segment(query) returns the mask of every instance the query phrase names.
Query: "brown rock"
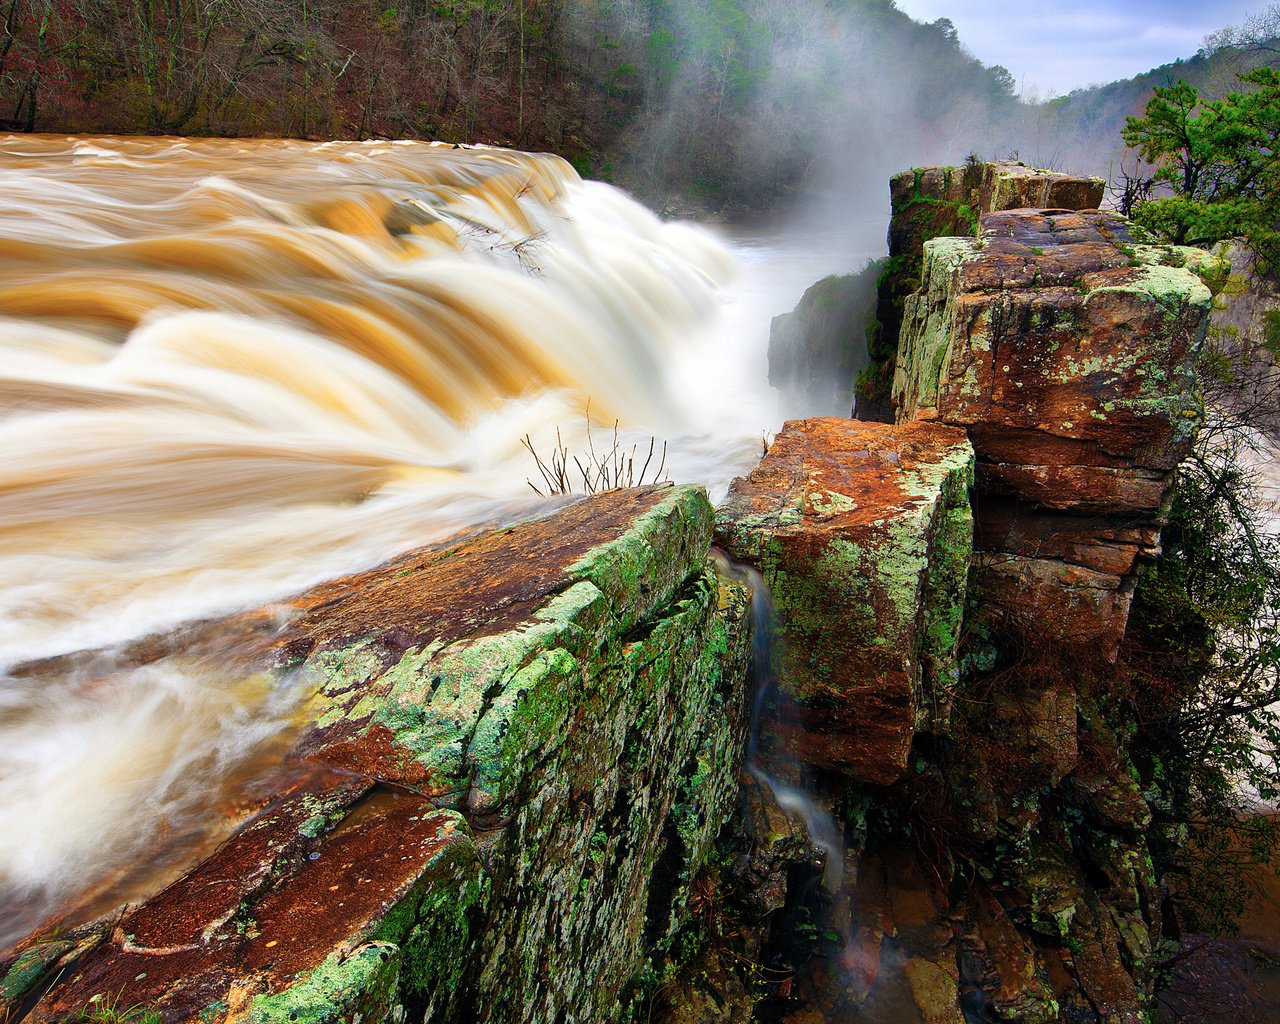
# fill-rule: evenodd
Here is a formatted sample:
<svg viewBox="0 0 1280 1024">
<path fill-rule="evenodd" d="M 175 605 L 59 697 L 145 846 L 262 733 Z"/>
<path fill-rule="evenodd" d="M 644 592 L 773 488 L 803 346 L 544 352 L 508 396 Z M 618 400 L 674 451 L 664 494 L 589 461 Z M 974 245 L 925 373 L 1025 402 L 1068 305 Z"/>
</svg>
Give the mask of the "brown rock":
<svg viewBox="0 0 1280 1024">
<path fill-rule="evenodd" d="M 926 244 L 922 288 L 906 304 L 894 390 L 901 420 L 937 421 L 967 428 L 977 453 L 976 564 L 984 605 L 1036 635 L 1098 645 L 1103 657 L 1114 658 L 1126 622 L 1136 561 L 1157 550 L 1159 515 L 1174 469 L 1190 448 L 1201 414 L 1192 367 L 1209 309 L 1209 292 L 1194 274 L 1180 266 L 1180 251 L 1133 245 L 1125 221 L 1112 213 L 1016 210 L 984 216 L 980 239 L 936 239 Z"/>
<path fill-rule="evenodd" d="M 717 578 L 707 563 L 713 509 L 698 488 L 645 488 L 590 497 L 545 519 L 476 537 L 444 550 L 417 551 L 385 566 L 323 585 L 291 602 L 297 615 L 281 628 L 278 614 L 264 611 L 137 646 L 138 659 L 216 649 L 219 636 L 235 635 L 247 670 L 290 671 L 315 684 L 274 796 L 197 867 L 75 948 L 43 947 L 0 967 L 2 994 L 27 992 L 58 971 L 29 1017 L 36 1024 L 75 1017 L 98 995 L 178 1021 L 331 1024 L 398 1019 L 409 1011 L 443 1023 L 472 1019 L 478 1006 L 489 1019 L 600 1019 L 640 964 L 648 943 L 667 938 L 682 921 L 689 890 L 734 804 L 745 734 L 743 681 L 750 642 L 746 588 Z"/>
<path fill-rule="evenodd" d="M 888 400 L 894 372 L 894 354 L 903 322 L 904 300 L 918 287 L 922 277 L 923 245 L 930 239 L 947 236 L 975 236 L 981 215 L 995 211 L 1028 207 L 1046 207 L 1061 211 L 1097 208 L 1103 196 L 1102 179 L 1085 178 L 1032 168 L 1013 161 L 983 162 L 973 160 L 962 167 L 918 168 L 895 175 L 890 181 L 891 217 L 888 240 L 890 258 L 879 280 L 876 313 L 879 329 L 869 336 L 869 352 L 874 367 L 878 363 L 877 385 L 865 388 L 858 399 L 858 414 L 864 418 L 893 419 Z"/>
<path fill-rule="evenodd" d="M 1031 558 L 1000 552 L 975 552 L 971 584 L 983 614 L 1020 627 L 1026 637 L 1048 637 L 1078 645 L 1102 640 L 1104 657 L 1112 657 L 1126 626 L 1134 580 L 1052 559 Z"/>
<path fill-rule="evenodd" d="M 717 542 L 732 556 L 759 568 L 772 589 L 782 636 L 780 686 L 789 703 L 783 713 L 798 755 L 805 763 L 837 768 L 862 781 L 886 784 L 899 777 L 916 725 L 945 727 L 971 540 L 968 499 L 972 452 L 961 431 L 931 424 L 884 425 L 837 419 L 812 419 L 787 423 L 753 473 L 735 481 L 717 517 Z"/>
<path fill-rule="evenodd" d="M 69 977 L 38 1003 L 28 1021 L 57 1021 L 81 1012 L 95 995 L 106 993 L 162 1013 L 167 1020 L 186 1019 L 208 1010 L 218 1017 L 247 1008 L 254 999 L 290 989 L 301 978 L 313 982 L 310 998 L 340 1004 L 346 992 L 359 997 L 366 1008 L 389 1011 L 399 966 L 400 948 L 421 908 L 438 904 L 442 896 L 461 910 L 479 897 L 479 863 L 468 830 L 456 814 L 436 810 L 420 798 L 383 792 L 338 811 L 344 825 L 291 851 L 300 834 L 298 818 L 313 806 L 306 793 L 242 830 L 197 870 L 118 922 L 109 939 L 68 971 Z M 239 882 L 238 871 L 260 864 L 274 874 L 272 888 L 230 902 L 219 894 Z"/>
<path fill-rule="evenodd" d="M 979 890 L 972 893 L 975 904 L 975 929 L 964 940 L 965 957 L 969 961 L 967 975 L 984 989 L 992 1007 L 1000 1018 L 1032 1024 L 1049 1024 L 1057 1019 L 1057 1008 L 1053 993 L 1040 973 L 1039 960 L 1035 946 L 1020 932 L 1004 906 L 992 894 Z"/>
</svg>

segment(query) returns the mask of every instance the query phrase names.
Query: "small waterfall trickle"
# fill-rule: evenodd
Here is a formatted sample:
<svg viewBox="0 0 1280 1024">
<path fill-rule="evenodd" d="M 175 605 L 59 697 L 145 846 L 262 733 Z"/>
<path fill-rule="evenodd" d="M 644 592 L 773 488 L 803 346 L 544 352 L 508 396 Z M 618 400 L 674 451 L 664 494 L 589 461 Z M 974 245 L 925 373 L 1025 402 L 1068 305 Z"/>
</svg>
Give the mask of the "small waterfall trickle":
<svg viewBox="0 0 1280 1024">
<path fill-rule="evenodd" d="M 783 1003 L 793 1009 L 796 996 L 825 1005 L 828 1020 L 896 1021 L 894 1002 L 870 998 L 877 978 L 898 975 L 893 946 L 868 948 L 858 907 L 859 863 L 863 853 L 861 842 L 852 842 L 832 808 L 848 807 L 848 795 L 841 784 L 822 777 L 813 766 L 800 763 L 787 752 L 785 712 L 779 713 L 779 704 L 787 699 L 779 687 L 779 627 L 770 587 L 758 571 L 715 550 L 719 572 L 749 587 L 752 593 L 752 698 L 744 767 L 792 821 L 803 828 L 813 849 L 822 853 L 820 875 L 816 870 L 788 893 L 788 909 L 775 923 L 770 941 L 777 953 L 804 982 Z"/>
<path fill-rule="evenodd" d="M 750 566 L 735 562 L 717 550 L 716 555 L 721 573 L 750 587 L 752 595 L 752 700 L 745 760 L 746 770 L 772 793 L 777 804 L 790 816 L 799 818 L 814 847 L 824 852 L 822 886 L 827 893 L 837 893 L 842 888 L 846 847 L 842 830 L 832 814 L 801 788 L 786 782 L 765 767 L 766 756 L 761 750 L 761 738 L 765 723 L 765 712 L 778 695 L 776 664 L 777 619 L 770 588 L 760 573 Z M 782 767 L 788 759 L 784 750 L 774 749 L 768 752 L 767 758 Z"/>
</svg>

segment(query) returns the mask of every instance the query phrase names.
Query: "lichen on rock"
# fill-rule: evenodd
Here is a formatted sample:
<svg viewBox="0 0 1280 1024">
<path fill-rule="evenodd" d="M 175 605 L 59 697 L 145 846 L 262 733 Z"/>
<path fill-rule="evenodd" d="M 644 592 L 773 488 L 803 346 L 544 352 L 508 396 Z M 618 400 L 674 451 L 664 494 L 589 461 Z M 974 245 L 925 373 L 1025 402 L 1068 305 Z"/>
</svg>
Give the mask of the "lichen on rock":
<svg viewBox="0 0 1280 1024">
<path fill-rule="evenodd" d="M 771 587 L 783 638 L 779 685 L 790 704 L 783 717 L 804 762 L 838 769 L 856 780 L 885 784 L 900 776 L 915 727 L 945 729 L 969 559 L 971 532 L 968 493 L 973 471 L 972 450 L 961 431 L 936 425 L 910 424 L 899 427 L 833 419 L 813 419 L 787 423 L 758 467 L 747 477 L 735 481 L 717 516 L 717 542 L 732 556 L 757 567 Z"/>
<path fill-rule="evenodd" d="M 684 921 L 690 886 L 735 804 L 745 731 L 744 683 L 750 647 L 749 592 L 717 575 L 708 557 L 713 512 L 700 487 L 617 490 L 573 504 L 549 517 L 473 538 L 446 549 L 415 552 L 369 572 L 324 584 L 294 600 L 296 614 L 282 630 L 256 614 L 230 625 L 247 633 L 261 663 L 314 681 L 317 691 L 289 757 L 293 779 L 205 861 L 75 951 L 36 946 L 3 975 L 7 988 L 28 990 L 72 954 L 27 1018 L 36 1024 L 72 1016 L 98 991 L 155 1010 L 169 1023 L 302 1022 L 606 1020 L 647 953 Z"/>
</svg>

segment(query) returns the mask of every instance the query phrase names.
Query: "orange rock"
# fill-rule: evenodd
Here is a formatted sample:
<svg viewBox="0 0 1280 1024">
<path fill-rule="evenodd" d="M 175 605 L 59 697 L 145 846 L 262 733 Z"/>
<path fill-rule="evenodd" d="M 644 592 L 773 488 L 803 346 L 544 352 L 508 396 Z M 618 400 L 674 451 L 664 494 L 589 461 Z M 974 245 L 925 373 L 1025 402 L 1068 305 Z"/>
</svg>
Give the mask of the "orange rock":
<svg viewBox="0 0 1280 1024">
<path fill-rule="evenodd" d="M 758 567 L 772 588 L 782 639 L 780 686 L 786 700 L 782 713 L 795 752 L 805 763 L 836 768 L 861 781 L 888 784 L 900 775 L 916 727 L 945 729 L 971 543 L 968 490 L 972 477 L 972 450 L 961 430 L 918 422 L 899 426 L 821 417 L 786 424 L 755 471 L 735 481 L 717 516 L 717 541 L 730 555 Z"/>
</svg>

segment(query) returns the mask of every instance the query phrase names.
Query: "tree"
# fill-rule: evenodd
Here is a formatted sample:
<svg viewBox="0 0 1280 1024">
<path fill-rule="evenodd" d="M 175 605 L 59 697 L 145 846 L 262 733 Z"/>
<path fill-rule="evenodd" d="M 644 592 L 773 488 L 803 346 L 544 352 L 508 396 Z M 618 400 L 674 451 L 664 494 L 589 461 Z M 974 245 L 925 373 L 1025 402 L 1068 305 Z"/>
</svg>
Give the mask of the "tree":
<svg viewBox="0 0 1280 1024">
<path fill-rule="evenodd" d="M 1229 932 L 1247 896 L 1244 881 L 1249 866 L 1270 861 L 1280 839 L 1280 817 L 1258 813 L 1258 801 L 1273 805 L 1280 797 L 1280 540 L 1268 521 L 1274 515 L 1260 495 L 1258 469 L 1272 457 L 1269 444 L 1258 428 L 1265 415 L 1274 415 L 1277 382 L 1261 379 L 1247 357 L 1211 333 L 1197 368 L 1208 411 L 1194 450 L 1180 468 L 1158 561 L 1144 571 L 1135 594 L 1125 659 L 1135 673 L 1135 698 L 1150 779 L 1171 798 L 1156 809 L 1182 826 L 1164 855 L 1174 876 L 1179 924 L 1191 932 Z"/>
<path fill-rule="evenodd" d="M 1242 50 L 1260 58 L 1268 64 L 1280 63 L 1280 3 L 1273 2 L 1263 11 L 1246 17 L 1241 26 L 1224 28 L 1206 37 L 1202 48 L 1207 56 L 1227 48 Z"/>
<path fill-rule="evenodd" d="M 1280 840 L 1280 818 L 1257 811 L 1280 800 L 1280 540 L 1258 486 L 1258 468 L 1272 461 L 1278 379 L 1228 336 L 1212 327 L 1197 368 L 1207 415 L 1191 456 L 1181 466 L 1158 561 L 1143 573 L 1134 600 L 1126 659 L 1135 672 L 1134 699 L 1141 719 L 1149 780 L 1168 797 L 1160 811 L 1174 826 L 1162 858 L 1173 879 L 1178 923 L 1193 931 L 1230 930 L 1247 895 L 1244 882 L 1249 865 L 1271 860 Z M 1280 72 L 1266 66 L 1238 76 L 1245 88 L 1208 101 L 1186 82 L 1156 88 L 1142 118 L 1128 117 L 1123 140 L 1154 168 L 1146 178 L 1125 171 L 1118 198 L 1132 207 L 1134 220 L 1171 242 L 1204 246 L 1237 237 L 1254 253 L 1255 265 L 1275 275 L 1280 264 Z M 1227 262 L 1201 270 L 1209 285 L 1219 291 L 1234 280 Z"/>
<path fill-rule="evenodd" d="M 1123 135 L 1125 142 L 1156 168 L 1151 181 L 1168 193 L 1141 205 L 1135 212 L 1136 222 L 1175 243 L 1204 246 L 1228 238 L 1241 238 L 1272 269 L 1280 268 L 1280 93 L 1280 72 L 1265 66 L 1240 76 L 1242 82 L 1253 87 L 1210 102 L 1202 99 L 1194 87 L 1182 81 L 1173 86 L 1157 87 L 1141 118 L 1129 117 Z"/>
</svg>

